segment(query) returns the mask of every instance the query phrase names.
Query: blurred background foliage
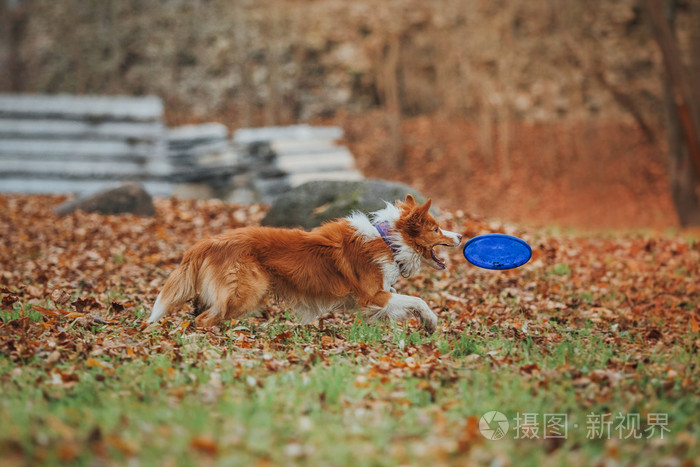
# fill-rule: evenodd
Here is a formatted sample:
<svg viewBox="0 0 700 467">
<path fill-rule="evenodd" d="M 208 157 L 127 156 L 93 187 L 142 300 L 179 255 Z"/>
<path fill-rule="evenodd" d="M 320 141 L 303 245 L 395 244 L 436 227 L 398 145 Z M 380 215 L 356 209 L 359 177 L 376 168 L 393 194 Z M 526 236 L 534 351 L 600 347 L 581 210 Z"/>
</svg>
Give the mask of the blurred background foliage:
<svg viewBox="0 0 700 467">
<path fill-rule="evenodd" d="M 231 128 L 304 122 L 340 124 L 346 129 L 346 139 L 365 174 L 408 182 L 452 208 L 516 221 L 582 227 L 662 227 L 693 223 L 677 214 L 678 203 L 673 194 L 674 171 L 693 174 L 693 167 L 670 165 L 667 112 L 663 56 L 655 40 L 648 0 L 500 0 L 381 1 L 359 0 L 190 0 L 186 1 L 14 0 L 3 5 L 0 91 L 93 94 L 154 94 L 164 98 L 169 125 L 217 119 Z M 700 0 L 664 1 L 686 71 L 700 77 Z M 691 179 L 690 196 L 697 198 L 697 183 Z M 697 99 L 699 80 L 693 80 Z"/>
</svg>

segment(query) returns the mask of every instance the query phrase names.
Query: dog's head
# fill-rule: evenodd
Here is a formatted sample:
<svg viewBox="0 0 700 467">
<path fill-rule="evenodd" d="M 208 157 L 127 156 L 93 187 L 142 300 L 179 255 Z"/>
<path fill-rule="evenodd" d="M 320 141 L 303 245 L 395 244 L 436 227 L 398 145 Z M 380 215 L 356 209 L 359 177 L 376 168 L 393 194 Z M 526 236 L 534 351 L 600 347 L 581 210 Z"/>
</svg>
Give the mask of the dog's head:
<svg viewBox="0 0 700 467">
<path fill-rule="evenodd" d="M 413 249 L 421 258 L 423 262 L 438 270 L 445 270 L 446 264 L 436 255 L 435 248 L 439 246 L 457 247 L 461 244 L 462 236 L 456 233 L 442 230 L 436 220 L 430 213 L 431 199 L 422 205 L 418 205 L 413 197 L 409 193 L 404 202 L 397 203 L 401 214 L 394 227 L 400 232 L 404 244 Z"/>
</svg>

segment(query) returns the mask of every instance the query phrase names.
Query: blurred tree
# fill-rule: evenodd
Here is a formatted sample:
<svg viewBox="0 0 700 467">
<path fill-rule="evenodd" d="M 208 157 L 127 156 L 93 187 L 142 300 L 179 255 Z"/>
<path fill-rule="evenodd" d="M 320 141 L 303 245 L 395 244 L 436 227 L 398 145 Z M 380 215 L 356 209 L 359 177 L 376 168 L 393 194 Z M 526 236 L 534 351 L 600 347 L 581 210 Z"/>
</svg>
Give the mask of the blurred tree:
<svg viewBox="0 0 700 467">
<path fill-rule="evenodd" d="M 4 89 L 14 92 L 19 92 L 23 90 L 22 81 L 22 69 L 19 57 L 19 49 L 22 37 L 25 33 L 27 21 L 28 19 L 26 9 L 20 4 L 19 0 L 8 0 L 0 6 L 1 17 L 0 26 L 0 63 L 5 70 L 5 73 L 0 73 L 0 85 Z"/>
<path fill-rule="evenodd" d="M 700 180 L 700 83 L 698 74 L 700 67 L 700 2 L 690 2 L 686 6 L 689 10 L 690 20 L 693 25 L 689 47 L 690 67 L 684 66 L 682 53 L 677 41 L 675 31 L 676 15 L 680 0 L 647 0 L 646 4 L 652 24 L 656 40 L 662 53 L 665 69 L 665 79 L 670 159 L 669 171 L 672 197 L 682 226 L 700 225 L 700 201 L 698 180 Z"/>
</svg>

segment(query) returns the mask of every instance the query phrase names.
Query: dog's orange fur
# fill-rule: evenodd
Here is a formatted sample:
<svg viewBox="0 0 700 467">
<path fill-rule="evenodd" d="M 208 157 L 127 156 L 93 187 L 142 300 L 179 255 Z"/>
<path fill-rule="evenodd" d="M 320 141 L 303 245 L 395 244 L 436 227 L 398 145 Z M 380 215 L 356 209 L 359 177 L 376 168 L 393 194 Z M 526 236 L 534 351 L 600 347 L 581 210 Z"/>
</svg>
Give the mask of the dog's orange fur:
<svg viewBox="0 0 700 467">
<path fill-rule="evenodd" d="M 364 308 L 383 309 L 393 295 L 386 287 L 380 264 L 393 261 L 393 251 L 380 236 L 368 239 L 359 234 L 346 218 L 325 224 L 310 232 L 300 230 L 263 227 L 250 227 L 242 228 L 199 242 L 186 252 L 180 265 L 167 280 L 158 299 L 166 311 L 197 295 L 207 309 L 195 319 L 199 326 L 211 326 L 221 321 L 239 317 L 258 308 L 269 292 L 295 302 L 328 304 L 330 308 L 337 303 L 355 303 Z M 430 201 L 420 207 L 409 194 L 404 202 L 397 205 L 402 213 L 394 227 L 401 232 L 404 243 L 429 260 L 432 246 L 454 241 L 442 235 L 437 222 L 429 213 Z"/>
</svg>

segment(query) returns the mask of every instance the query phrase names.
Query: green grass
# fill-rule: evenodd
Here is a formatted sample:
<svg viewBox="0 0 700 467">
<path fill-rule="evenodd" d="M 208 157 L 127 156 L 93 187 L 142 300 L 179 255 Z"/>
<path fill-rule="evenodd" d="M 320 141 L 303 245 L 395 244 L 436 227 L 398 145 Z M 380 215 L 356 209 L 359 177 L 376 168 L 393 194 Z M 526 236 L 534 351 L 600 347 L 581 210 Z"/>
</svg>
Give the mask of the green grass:
<svg viewBox="0 0 700 467">
<path fill-rule="evenodd" d="M 0 310 L 0 318 L 3 322 L 7 322 L 18 319 L 26 315 L 32 321 L 36 322 L 42 320 L 42 315 L 38 312 L 33 309 L 30 304 L 22 304 L 19 302 L 13 303 L 12 310 Z"/>
<path fill-rule="evenodd" d="M 250 355 L 246 359 L 229 344 L 213 347 L 204 334 L 172 333 L 173 354 L 153 353 L 144 358 L 126 359 L 123 354 L 70 358 L 50 367 L 38 357 L 20 366 L 5 355 L 0 355 L 3 399 L 0 403 L 0 439 L 33 462 L 88 464 L 98 455 L 126 464 L 132 457 L 146 464 L 196 465 L 210 454 L 197 446 L 200 439 L 210 440 L 216 448 L 215 458 L 218 465 L 250 465 L 263 461 L 309 465 L 365 465 L 430 464 L 437 455 L 456 463 L 478 451 L 484 456 L 504 456 L 519 465 L 581 464 L 568 458 L 573 450 L 585 465 L 608 452 L 611 440 L 587 438 L 587 417 L 592 414 L 666 413 L 671 433 L 697 432 L 698 398 L 682 390 L 684 377 L 697 387 L 697 372 L 676 375 L 671 381 L 658 368 L 694 362 L 692 337 L 666 353 L 660 353 L 619 379 L 597 380 L 591 377 L 625 356 L 617 354 L 615 341 L 586 327 L 562 336 L 557 343 L 543 343 L 541 337 L 506 338 L 497 327 L 476 326 L 456 338 L 445 335 L 427 336 L 407 326 L 367 323 L 356 317 L 349 328 L 334 327 L 321 334 L 315 327 L 269 325 L 264 327 L 245 321 L 221 327 L 228 337 L 247 330 L 253 338 L 271 340 L 284 331 L 291 333 L 282 349 Z M 468 422 L 492 409 L 504 413 L 512 425 L 524 413 L 536 414 L 541 423 L 544 414 L 567 414 L 569 436 L 554 446 L 544 440 L 516 439 L 513 433 L 496 442 L 468 434 Z M 645 463 L 650 455 L 659 460 L 678 447 L 667 439 L 619 441 L 631 463 Z M 410 371 L 395 362 L 428 361 L 412 350 L 434 347 L 452 363 L 433 372 Z M 312 358 L 306 350 L 331 334 L 370 351 L 366 356 L 354 349 Z M 291 351 L 302 361 L 269 372 L 265 360 L 282 361 Z M 165 341 L 168 329 L 156 329 L 135 338 Z M 73 384 L 52 384 L 54 373 L 77 375 Z M 92 331 L 75 328 L 76 336 L 89 344 Z M 384 360 L 393 362 L 386 373 L 376 371 Z M 697 445 L 686 446 L 688 458 L 697 454 Z"/>
<path fill-rule="evenodd" d="M 554 265 L 551 271 L 551 274 L 558 276 L 567 276 L 571 275 L 571 268 L 566 264 L 559 263 L 559 264 Z"/>
</svg>

